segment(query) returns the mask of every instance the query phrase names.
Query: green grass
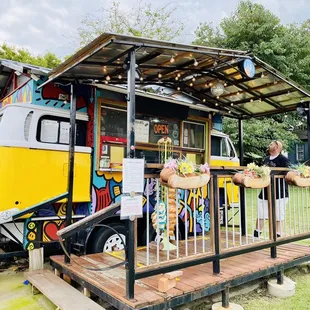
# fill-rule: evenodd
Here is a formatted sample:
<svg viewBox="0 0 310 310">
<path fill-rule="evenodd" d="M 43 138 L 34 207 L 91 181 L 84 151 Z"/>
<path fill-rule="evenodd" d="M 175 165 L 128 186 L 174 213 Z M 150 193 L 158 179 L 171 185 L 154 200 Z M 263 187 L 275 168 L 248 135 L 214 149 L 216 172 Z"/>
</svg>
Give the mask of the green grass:
<svg viewBox="0 0 310 310">
<path fill-rule="evenodd" d="M 231 302 L 239 304 L 244 307 L 245 310 L 262 310 L 266 309 L 271 310 L 305 310 L 310 309 L 310 274 L 302 274 L 297 268 L 289 271 L 288 276 L 290 279 L 296 282 L 296 291 L 294 296 L 284 299 L 277 298 L 272 296 L 268 294 L 266 288 L 257 290 L 249 294 L 244 295 L 233 298 L 231 298 Z"/>
</svg>

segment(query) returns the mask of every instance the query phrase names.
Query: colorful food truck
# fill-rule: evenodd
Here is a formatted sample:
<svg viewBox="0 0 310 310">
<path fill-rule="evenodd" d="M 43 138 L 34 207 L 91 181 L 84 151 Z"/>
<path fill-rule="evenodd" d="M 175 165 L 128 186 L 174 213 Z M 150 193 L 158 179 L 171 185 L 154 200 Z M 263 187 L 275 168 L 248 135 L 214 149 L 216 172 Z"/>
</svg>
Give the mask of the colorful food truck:
<svg viewBox="0 0 310 310">
<path fill-rule="evenodd" d="M 68 154 L 70 114 L 69 109 L 70 88 L 60 83 L 49 83 L 40 88 L 46 74 L 45 69 L 17 63 L 22 69 L 22 76 L 28 78 L 21 81 L 1 100 L 0 121 L 0 154 L 1 158 L 0 171 L 0 231 L 2 238 L 8 238 L 20 243 L 28 250 L 57 240 L 56 232 L 64 226 L 66 202 L 62 200 L 46 205 L 38 211 L 12 220 L 12 215 L 57 197 L 66 191 L 68 175 Z M 74 221 L 96 212 L 121 199 L 122 192 L 122 161 L 126 153 L 127 122 L 126 103 L 126 89 L 115 86 L 80 84 L 77 89 L 77 108 L 74 174 L 73 207 L 72 217 Z M 156 94 L 136 89 L 136 157 L 145 159 L 146 164 L 160 163 L 157 141 L 164 136 L 172 139 L 174 157 L 186 157 L 197 164 L 207 162 L 212 166 L 238 166 L 239 162 L 235 149 L 229 137 L 221 132 L 212 130 L 212 113 L 206 108 L 193 106 L 188 99 Z M 96 227 L 78 235 L 72 244 L 79 252 L 95 252 L 112 249 L 120 243 L 119 236 L 111 230 Z M 112 227 L 121 235 L 125 234 L 125 228 L 117 213 L 103 222 Z M 144 217 L 138 220 L 139 244 L 144 244 L 147 224 Z M 238 202 L 238 194 L 236 190 L 228 190 L 228 203 L 233 204 Z M 145 196 L 147 191 L 155 196 L 155 182 L 145 182 Z M 185 204 L 191 205 L 189 194 L 187 201 L 180 205 L 180 218 Z M 208 207 L 208 200 L 205 192 L 200 202 Z M 200 223 L 199 229 L 209 230 L 208 223 Z M 16 68 L 6 67 L 4 63 L 4 70 L 10 70 L 14 73 Z M 156 203 L 154 197 L 149 200 L 153 208 Z M 33 72 L 37 73 L 37 79 L 33 78 Z M 189 233 L 194 229 L 189 226 Z"/>
</svg>

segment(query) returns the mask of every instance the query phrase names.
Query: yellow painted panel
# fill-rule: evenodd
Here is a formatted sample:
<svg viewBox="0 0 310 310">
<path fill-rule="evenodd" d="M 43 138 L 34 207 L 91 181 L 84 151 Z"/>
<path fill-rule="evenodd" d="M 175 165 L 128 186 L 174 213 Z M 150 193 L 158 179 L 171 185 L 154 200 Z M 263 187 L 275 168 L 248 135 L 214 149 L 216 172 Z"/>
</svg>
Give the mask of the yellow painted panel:
<svg viewBox="0 0 310 310">
<path fill-rule="evenodd" d="M 0 147 L 0 211 L 16 208 L 21 210 L 30 207 L 43 201 L 54 197 L 67 191 L 67 184 L 68 152 L 63 151 L 45 150 L 32 149 L 12 147 Z M 90 176 L 91 158 L 90 154 L 80 153 L 75 153 L 75 160 L 74 195 L 73 202 L 90 202 Z"/>
<path fill-rule="evenodd" d="M 238 203 L 239 201 L 239 190 L 237 186 L 233 185 L 233 188 L 231 188 L 231 183 L 229 183 L 230 179 L 228 180 L 227 181 L 226 179 L 228 204 L 234 203 Z M 212 166 L 226 166 L 235 167 L 239 166 L 239 162 L 235 162 L 227 160 L 225 160 L 211 159 L 210 164 Z M 218 180 L 218 184 L 219 188 L 224 188 L 224 178 L 219 178 Z"/>
<path fill-rule="evenodd" d="M 124 147 L 114 146 L 109 147 L 111 148 L 110 153 L 111 151 L 111 163 L 121 163 L 123 162 L 124 154 Z"/>
</svg>

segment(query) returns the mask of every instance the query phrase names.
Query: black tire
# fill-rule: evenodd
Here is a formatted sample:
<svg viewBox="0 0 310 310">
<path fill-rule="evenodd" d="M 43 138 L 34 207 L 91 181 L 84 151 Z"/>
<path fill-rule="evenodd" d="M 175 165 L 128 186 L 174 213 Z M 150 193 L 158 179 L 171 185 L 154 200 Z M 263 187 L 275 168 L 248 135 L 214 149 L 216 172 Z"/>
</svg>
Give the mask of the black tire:
<svg viewBox="0 0 310 310">
<path fill-rule="evenodd" d="M 111 227 L 115 230 L 109 229 L 111 228 L 106 227 L 102 227 L 97 231 L 92 240 L 91 252 L 94 253 L 102 253 L 107 247 L 112 250 L 114 250 L 110 248 L 116 246 L 121 245 L 122 247 L 122 241 L 120 237 L 125 237 L 123 238 L 124 243 L 126 242 L 125 238 L 126 232 L 125 227 L 121 224 L 108 224 L 110 225 L 107 225 Z M 113 242 L 114 237 L 117 242 L 114 246 L 112 242 Z M 118 236 L 115 231 L 113 231 L 116 230 L 121 236 Z M 105 244 L 107 243 L 108 240 L 110 244 Z"/>
</svg>

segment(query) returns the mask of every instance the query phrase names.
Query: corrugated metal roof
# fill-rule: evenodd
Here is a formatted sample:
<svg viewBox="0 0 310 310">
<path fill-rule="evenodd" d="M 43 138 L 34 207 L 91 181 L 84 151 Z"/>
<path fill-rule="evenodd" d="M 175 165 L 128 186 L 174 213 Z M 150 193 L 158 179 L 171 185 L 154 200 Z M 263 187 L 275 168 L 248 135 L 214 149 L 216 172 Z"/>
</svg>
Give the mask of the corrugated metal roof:
<svg viewBox="0 0 310 310">
<path fill-rule="evenodd" d="M 263 116 L 295 110 L 298 103 L 310 101 L 310 93 L 292 81 L 282 75 L 276 70 L 256 57 L 244 51 L 210 48 L 202 46 L 187 45 L 105 33 L 96 39 L 49 73 L 49 80 L 43 84 L 58 78 L 71 81 L 76 80 L 85 83 L 92 83 L 127 84 L 126 68 L 124 64 L 129 52 L 134 49 L 136 53 L 136 62 L 138 66 L 136 84 L 155 84 L 174 88 L 178 91 L 186 93 L 195 98 L 195 104 L 199 103 L 233 117 L 246 118 Z M 255 65 L 255 72 L 253 77 L 249 78 L 239 66 L 247 59 L 251 60 Z M 217 97 L 212 94 L 211 88 L 218 83 L 224 85 L 224 93 Z"/>
</svg>

